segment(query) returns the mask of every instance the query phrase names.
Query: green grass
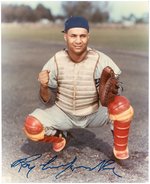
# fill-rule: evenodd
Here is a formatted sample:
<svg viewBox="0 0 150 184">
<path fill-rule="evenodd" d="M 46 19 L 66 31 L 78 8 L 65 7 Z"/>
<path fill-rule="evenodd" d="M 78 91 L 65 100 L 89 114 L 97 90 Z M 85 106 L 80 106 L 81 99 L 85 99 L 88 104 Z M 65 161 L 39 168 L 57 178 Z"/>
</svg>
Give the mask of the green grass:
<svg viewBox="0 0 150 184">
<path fill-rule="evenodd" d="M 90 43 L 93 45 L 105 48 L 124 50 L 137 51 L 139 52 L 148 51 L 148 26 L 136 26 L 138 27 L 126 28 L 96 28 L 97 27 L 91 28 L 91 32 Z M 50 25 L 46 25 L 42 26 L 38 24 L 19 24 L 21 25 L 15 24 L 3 24 L 1 25 L 2 39 L 11 39 L 16 40 L 20 39 L 39 40 L 46 40 L 59 42 L 63 42 L 63 34 L 60 32 L 63 28 L 63 26 Z"/>
<path fill-rule="evenodd" d="M 148 28 L 146 27 L 142 28 L 132 28 L 120 29 L 122 28 L 116 29 L 101 29 L 93 30 L 94 33 L 92 34 L 91 38 L 91 42 L 102 47 L 110 48 L 115 49 L 127 50 L 144 51 L 148 51 Z"/>
</svg>

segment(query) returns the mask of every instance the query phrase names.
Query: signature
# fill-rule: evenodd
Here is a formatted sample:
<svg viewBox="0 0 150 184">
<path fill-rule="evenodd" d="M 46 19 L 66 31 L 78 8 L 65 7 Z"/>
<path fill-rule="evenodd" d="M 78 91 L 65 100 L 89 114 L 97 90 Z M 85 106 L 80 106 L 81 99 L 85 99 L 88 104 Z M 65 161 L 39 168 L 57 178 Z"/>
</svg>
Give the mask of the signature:
<svg viewBox="0 0 150 184">
<path fill-rule="evenodd" d="M 27 168 L 28 170 L 27 174 L 26 175 L 27 179 L 29 174 L 35 167 L 35 165 L 31 166 L 30 167 L 31 162 L 32 162 L 38 159 L 43 155 L 41 154 L 37 154 L 35 155 L 34 155 L 24 158 L 17 160 L 11 164 L 11 169 L 13 167 L 20 166 L 20 169 L 19 167 L 18 172 L 20 172 L 22 168 Z"/>
<path fill-rule="evenodd" d="M 118 177 L 123 177 L 116 173 L 115 168 L 113 164 L 115 164 L 115 161 L 113 160 L 106 160 L 98 161 L 100 162 L 96 165 L 91 167 L 92 166 L 77 165 L 77 158 L 76 156 L 70 161 L 66 163 L 62 163 L 58 165 L 54 164 L 56 163 L 54 162 L 58 160 L 58 156 L 56 155 L 46 162 L 39 165 L 39 166 L 42 172 L 43 171 L 51 169 L 56 169 L 61 168 L 61 171 L 57 172 L 55 176 L 56 180 L 57 179 L 68 170 L 74 171 L 82 168 L 88 171 L 94 171 L 94 170 L 98 172 L 108 170 L 112 172 L 112 173 Z M 26 177 L 28 178 L 29 177 L 29 173 L 35 169 L 35 167 L 39 167 L 33 162 L 35 161 L 42 157 L 42 154 L 36 154 L 31 156 L 19 159 L 15 161 L 11 164 L 11 168 L 17 167 L 18 165 L 18 173 L 23 169 L 27 169 Z"/>
</svg>

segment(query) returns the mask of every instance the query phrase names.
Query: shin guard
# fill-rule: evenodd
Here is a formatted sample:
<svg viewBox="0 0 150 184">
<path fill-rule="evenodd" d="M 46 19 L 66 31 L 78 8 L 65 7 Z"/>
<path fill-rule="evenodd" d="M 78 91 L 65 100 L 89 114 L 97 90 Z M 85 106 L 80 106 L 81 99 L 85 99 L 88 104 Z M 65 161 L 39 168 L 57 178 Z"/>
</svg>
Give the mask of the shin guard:
<svg viewBox="0 0 150 184">
<path fill-rule="evenodd" d="M 129 101 L 126 97 L 122 96 L 116 96 L 113 102 L 109 103 L 108 108 L 109 115 L 110 119 L 114 122 L 114 146 L 113 151 L 116 158 L 121 159 L 126 159 L 129 157 L 128 142 L 129 131 L 130 125 L 134 112 L 132 106 L 131 106 Z"/>
</svg>

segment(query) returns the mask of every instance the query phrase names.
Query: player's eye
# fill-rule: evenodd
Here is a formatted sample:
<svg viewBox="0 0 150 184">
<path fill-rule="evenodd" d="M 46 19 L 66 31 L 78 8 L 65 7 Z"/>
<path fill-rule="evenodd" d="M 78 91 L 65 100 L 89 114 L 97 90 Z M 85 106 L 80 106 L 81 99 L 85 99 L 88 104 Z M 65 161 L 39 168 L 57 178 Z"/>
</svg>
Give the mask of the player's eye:
<svg viewBox="0 0 150 184">
<path fill-rule="evenodd" d="M 84 35 L 81 35 L 81 38 L 86 38 L 88 36 Z"/>
<path fill-rule="evenodd" d="M 73 34 L 69 37 L 73 38 L 76 38 L 76 35 Z"/>
</svg>

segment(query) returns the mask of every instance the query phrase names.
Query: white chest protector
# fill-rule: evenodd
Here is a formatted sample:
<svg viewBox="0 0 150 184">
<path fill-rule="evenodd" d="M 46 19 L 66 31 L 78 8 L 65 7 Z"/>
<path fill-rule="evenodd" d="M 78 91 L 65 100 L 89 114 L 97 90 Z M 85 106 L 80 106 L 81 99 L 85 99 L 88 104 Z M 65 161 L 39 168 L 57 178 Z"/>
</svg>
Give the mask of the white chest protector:
<svg viewBox="0 0 150 184">
<path fill-rule="evenodd" d="M 58 87 L 56 105 L 62 109 L 62 110 L 71 114 L 72 115 L 80 116 L 84 116 L 93 113 L 97 110 L 99 105 L 98 101 L 98 93 L 96 89 L 94 78 L 94 75 L 97 63 L 99 59 L 99 54 L 93 50 L 89 49 L 86 57 L 82 62 L 78 63 L 74 63 L 69 57 L 66 51 L 65 50 L 58 52 L 55 56 L 55 60 L 57 67 L 57 71 L 58 77 L 57 75 Z"/>
</svg>

